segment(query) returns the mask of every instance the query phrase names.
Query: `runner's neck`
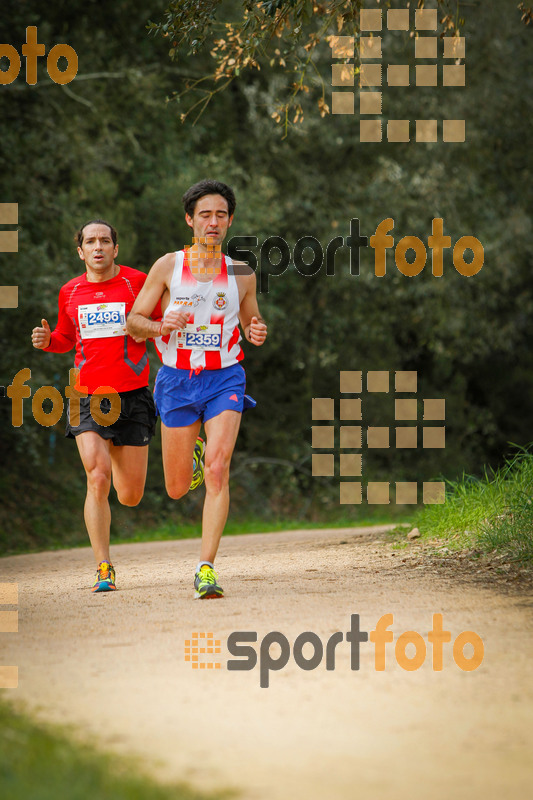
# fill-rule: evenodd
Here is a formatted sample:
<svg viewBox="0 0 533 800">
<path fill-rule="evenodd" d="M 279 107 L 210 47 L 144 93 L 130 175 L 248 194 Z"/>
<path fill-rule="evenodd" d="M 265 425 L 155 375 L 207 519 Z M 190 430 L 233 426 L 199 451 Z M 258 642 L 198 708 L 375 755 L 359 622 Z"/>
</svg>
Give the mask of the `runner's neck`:
<svg viewBox="0 0 533 800">
<path fill-rule="evenodd" d="M 105 282 L 117 277 L 120 272 L 120 265 L 113 263 L 109 270 L 104 273 L 97 273 L 87 266 L 87 270 L 86 274 L 88 282 Z"/>
</svg>

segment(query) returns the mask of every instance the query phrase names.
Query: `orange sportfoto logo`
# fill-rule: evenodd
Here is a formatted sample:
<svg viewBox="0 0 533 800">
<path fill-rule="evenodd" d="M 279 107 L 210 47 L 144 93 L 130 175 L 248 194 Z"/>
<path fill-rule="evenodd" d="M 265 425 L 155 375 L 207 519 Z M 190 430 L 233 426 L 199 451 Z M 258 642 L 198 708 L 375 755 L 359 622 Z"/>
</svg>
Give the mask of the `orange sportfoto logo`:
<svg viewBox="0 0 533 800">
<path fill-rule="evenodd" d="M 50 49 L 47 58 L 47 72 L 52 81 L 63 86 L 75 79 L 78 69 L 78 57 L 76 52 L 71 46 L 64 44 L 58 44 Z M 45 45 L 37 41 L 37 26 L 27 26 L 26 31 L 26 42 L 22 46 L 22 54 L 26 60 L 26 82 L 30 85 L 35 85 L 37 81 L 37 58 L 46 54 Z M 9 44 L 0 44 L 0 59 L 6 58 L 10 64 L 6 70 L 0 70 L 0 85 L 7 85 L 12 83 L 19 75 L 21 68 L 21 59 L 15 47 Z M 59 70 L 58 63 L 61 58 L 65 59 L 67 63 L 65 70 Z"/>
<path fill-rule="evenodd" d="M 372 631 L 361 630 L 359 614 L 351 614 L 349 631 L 336 630 L 325 642 L 315 631 L 303 631 L 291 642 L 281 631 L 270 631 L 260 638 L 257 631 L 233 631 L 226 639 L 226 649 L 232 657 L 227 660 L 225 666 L 228 671 L 251 671 L 259 667 L 259 688 L 269 688 L 271 673 L 284 669 L 292 658 L 298 668 L 307 672 L 322 666 L 327 671 L 335 671 L 338 667 L 336 661 L 337 651 L 345 642 L 349 647 L 351 671 L 359 671 L 361 667 L 361 645 L 365 645 L 373 655 L 373 670 L 379 674 L 394 665 L 407 672 L 415 672 L 428 662 L 426 667 L 437 673 L 452 663 L 463 672 L 473 672 L 481 666 L 484 658 L 484 642 L 474 630 L 464 630 L 455 636 L 443 627 L 443 614 L 437 613 L 432 614 L 432 626 L 425 637 L 417 631 L 407 630 L 396 636 L 391 628 L 394 624 L 394 614 L 388 613 L 381 616 Z M 211 632 L 193 632 L 191 639 L 185 640 L 184 659 L 194 669 L 221 670 L 221 641 Z"/>
</svg>

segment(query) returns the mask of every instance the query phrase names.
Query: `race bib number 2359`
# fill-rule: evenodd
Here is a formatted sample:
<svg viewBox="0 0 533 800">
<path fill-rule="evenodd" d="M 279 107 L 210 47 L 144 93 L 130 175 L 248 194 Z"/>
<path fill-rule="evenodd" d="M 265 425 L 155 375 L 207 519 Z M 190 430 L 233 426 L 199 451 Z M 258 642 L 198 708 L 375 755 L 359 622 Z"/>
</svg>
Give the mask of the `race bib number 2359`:
<svg viewBox="0 0 533 800">
<path fill-rule="evenodd" d="M 180 349 L 184 348 L 188 349 L 209 350 L 219 350 L 221 346 L 221 339 L 222 329 L 221 324 L 210 324 L 197 326 L 193 324 L 187 324 L 183 330 L 177 332 L 177 347 Z"/>
</svg>

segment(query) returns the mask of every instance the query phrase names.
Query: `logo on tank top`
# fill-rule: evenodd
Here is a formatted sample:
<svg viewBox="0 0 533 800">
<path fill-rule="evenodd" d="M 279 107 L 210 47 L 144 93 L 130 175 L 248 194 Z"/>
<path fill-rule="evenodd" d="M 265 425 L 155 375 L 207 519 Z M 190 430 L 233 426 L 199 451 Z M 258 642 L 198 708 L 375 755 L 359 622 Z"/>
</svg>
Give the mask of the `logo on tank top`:
<svg viewBox="0 0 533 800">
<path fill-rule="evenodd" d="M 205 296 L 194 293 L 191 297 L 175 297 L 174 304 L 182 306 L 196 308 L 201 302 L 205 300 Z"/>
<path fill-rule="evenodd" d="M 225 292 L 218 292 L 216 297 L 213 301 L 213 305 L 215 309 L 221 311 L 226 308 L 228 304 L 228 300 Z"/>
</svg>

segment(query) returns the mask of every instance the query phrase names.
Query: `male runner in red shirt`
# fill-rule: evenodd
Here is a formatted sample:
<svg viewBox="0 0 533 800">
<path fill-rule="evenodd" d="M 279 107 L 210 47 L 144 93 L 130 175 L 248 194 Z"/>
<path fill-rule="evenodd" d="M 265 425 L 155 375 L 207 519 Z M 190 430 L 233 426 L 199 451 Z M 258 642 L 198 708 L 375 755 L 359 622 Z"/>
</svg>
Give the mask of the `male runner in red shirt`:
<svg viewBox="0 0 533 800">
<path fill-rule="evenodd" d="M 256 292 L 256 275 L 249 266 L 222 255 L 220 247 L 231 224 L 236 203 L 232 189 L 224 183 L 208 179 L 195 184 L 183 196 L 185 218 L 195 237 L 193 247 L 167 254 L 156 261 L 128 319 L 128 331 L 139 340 L 153 337 L 163 363 L 157 377 L 154 395 L 162 425 L 163 462 L 167 492 L 172 498 L 179 498 L 188 492 L 191 479 L 191 459 L 202 421 L 206 430 L 205 473 L 206 495 L 203 512 L 201 553 L 194 580 L 195 596 L 201 599 L 223 597 L 223 592 L 214 569 L 214 561 L 227 517 L 229 504 L 229 469 L 243 410 L 256 404 L 245 393 L 245 375 L 240 363 L 243 358 L 239 322 L 247 340 L 255 345 L 262 345 L 267 335 L 267 327 L 259 314 Z M 164 316 L 160 323 L 148 319 L 160 300 Z"/>
<path fill-rule="evenodd" d="M 126 318 L 147 277 L 143 272 L 114 263 L 118 250 L 117 233 L 109 223 L 98 219 L 82 225 L 76 236 L 79 258 L 85 262 L 86 273 L 67 282 L 60 290 L 58 323 L 53 332 L 45 319 L 32 332 L 33 347 L 49 352 L 66 352 L 76 347 L 75 365 L 79 370 L 76 388 L 82 396 L 78 403 L 69 403 L 66 436 L 75 438 L 87 477 L 87 494 L 84 511 L 85 521 L 97 564 L 97 575 L 92 591 L 115 591 L 115 571 L 110 559 L 110 510 L 108 498 L 112 478 L 120 503 L 129 506 L 136 506 L 143 496 L 148 460 L 148 444 L 155 431 L 155 406 L 148 384 L 149 368 L 145 342 L 134 341 L 126 332 Z M 91 412 L 91 396 L 110 395 L 93 403 Z M 108 425 L 105 414 L 117 420 Z"/>
</svg>

